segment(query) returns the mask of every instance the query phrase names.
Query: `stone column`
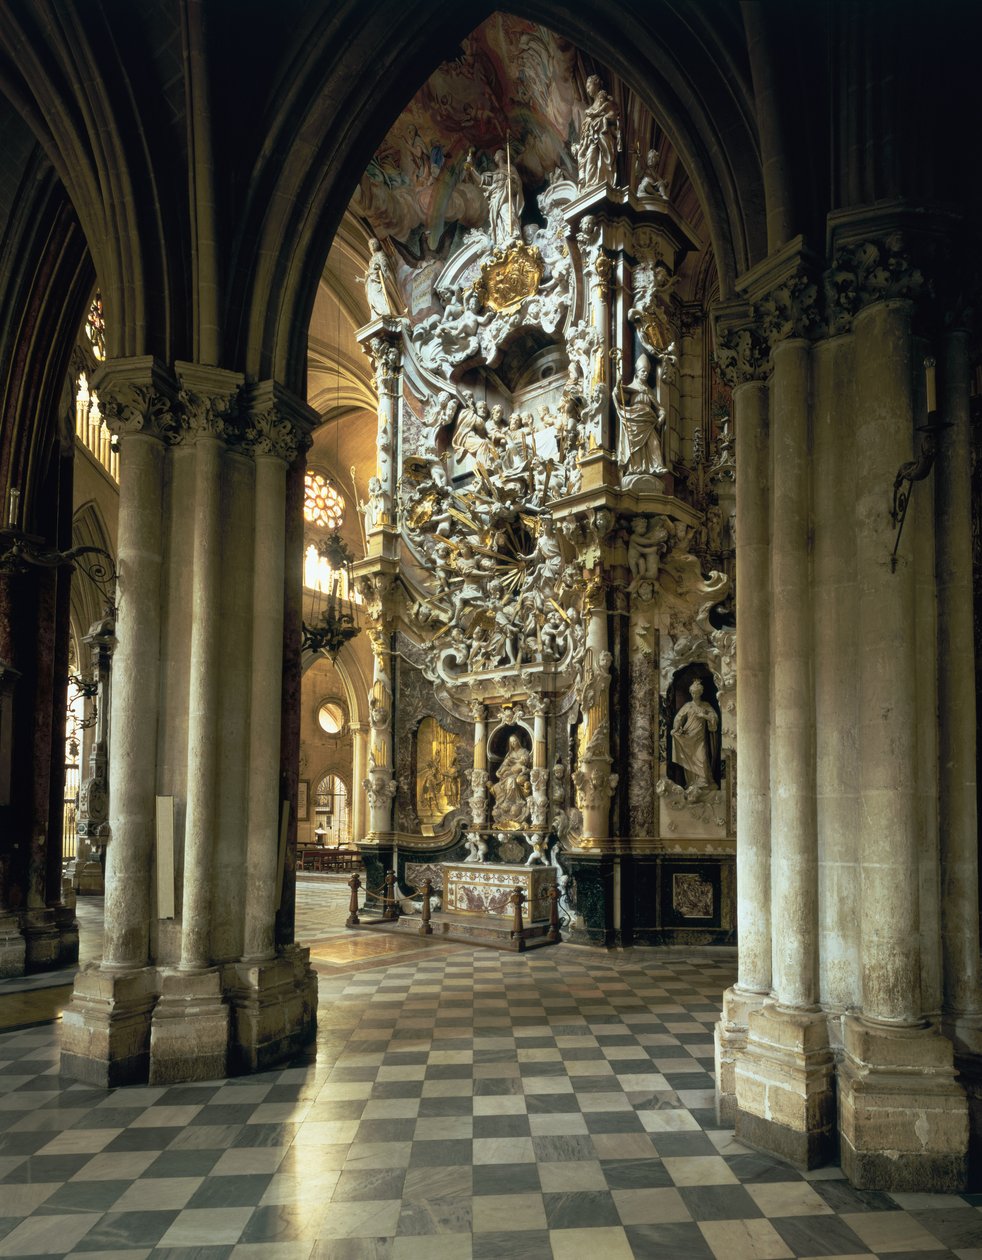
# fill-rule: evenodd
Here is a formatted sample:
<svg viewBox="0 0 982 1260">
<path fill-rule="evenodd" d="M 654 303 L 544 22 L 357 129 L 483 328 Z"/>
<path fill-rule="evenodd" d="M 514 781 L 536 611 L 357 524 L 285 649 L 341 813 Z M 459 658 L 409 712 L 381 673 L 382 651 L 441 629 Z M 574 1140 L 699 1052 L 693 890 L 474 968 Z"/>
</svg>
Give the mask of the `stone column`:
<svg viewBox="0 0 982 1260">
<path fill-rule="evenodd" d="M 359 334 L 363 347 L 370 356 L 374 370 L 378 409 L 376 447 L 377 457 L 375 485 L 371 490 L 366 521 L 369 555 L 396 556 L 398 547 L 398 532 L 396 528 L 396 497 L 399 472 L 399 423 L 402 388 L 401 321 L 391 319 L 374 322 Z"/>
<path fill-rule="evenodd" d="M 936 568 L 938 591 L 939 807 L 942 883 L 943 1027 L 958 1053 L 982 1055 L 982 984 L 979 972 L 978 844 L 975 693 L 969 669 L 974 656 L 971 491 L 971 422 L 969 406 L 970 366 L 968 332 L 955 326 L 947 333 L 940 367 L 942 416 L 953 427 L 940 435 L 935 475 Z"/>
<path fill-rule="evenodd" d="M 392 740 L 393 702 L 391 675 L 391 657 L 386 630 L 377 628 L 369 630 L 373 651 L 373 682 L 370 700 L 370 721 L 371 727 L 368 766 L 365 788 L 368 797 L 370 834 L 377 836 L 390 832 L 392 825 L 392 804 L 396 791 L 396 784 L 393 774 Z"/>
<path fill-rule="evenodd" d="M 547 715 L 548 701 L 542 697 L 536 697 L 530 705 L 533 716 L 533 743 L 530 779 L 532 791 L 531 800 L 531 821 L 532 829 L 539 833 L 539 839 L 545 832 L 547 824 L 549 771 L 547 765 Z"/>
<path fill-rule="evenodd" d="M 858 828 L 859 804 L 857 724 L 859 715 L 855 669 L 851 664 L 857 641 L 857 580 L 853 507 L 861 470 L 857 465 L 849 426 L 842 425 L 842 415 L 855 413 L 853 336 L 844 331 L 818 343 L 813 349 L 815 407 L 813 441 L 814 556 L 814 649 L 817 791 L 819 934 L 819 992 L 824 1009 L 837 1014 L 860 1003 Z M 830 1034 L 838 1025 L 834 1019 L 830 1021 Z"/>
<path fill-rule="evenodd" d="M 356 843 L 364 839 L 366 828 L 366 802 L 364 782 L 367 766 L 368 740 L 369 728 L 367 723 L 349 723 L 352 739 L 351 812 L 352 842 Z"/>
<path fill-rule="evenodd" d="M 25 942 L 20 929 L 19 916 L 10 909 L 10 853 L 0 850 L 0 978 L 24 974 Z M 14 694 L 20 673 L 4 660 L 0 658 L 0 807 L 9 807 L 11 797 L 11 774 L 13 754 Z M 10 836 L 4 840 L 10 844 Z"/>
<path fill-rule="evenodd" d="M 105 887 L 102 855 L 108 840 L 108 796 L 109 706 L 111 701 L 110 674 L 112 655 L 116 645 L 114 621 L 108 617 L 91 626 L 83 641 L 89 649 L 92 674 L 96 683 L 95 704 L 96 717 L 89 757 L 89 773 L 80 788 L 77 832 L 80 846 L 85 845 L 84 855 L 80 852 L 76 868 L 74 882 L 79 895 L 104 895 Z"/>
<path fill-rule="evenodd" d="M 191 562 L 191 601 L 189 634 L 187 762 L 181 917 L 181 951 L 179 968 L 161 973 L 160 998 L 153 1014 L 149 1076 L 151 1084 L 224 1076 L 228 1066 L 229 1010 L 224 1000 L 221 972 L 212 962 L 211 932 L 218 828 L 219 728 L 222 665 L 221 583 L 224 554 L 222 512 L 225 444 L 234 433 L 240 377 L 222 370 L 188 363 L 177 363 L 186 415 L 182 437 L 194 450 L 194 527 Z"/>
<path fill-rule="evenodd" d="M 611 797 L 619 776 L 611 771 L 609 702 L 612 656 L 609 650 L 605 594 L 602 578 L 595 577 L 585 600 L 589 608 L 586 630 L 586 646 L 580 702 L 583 715 L 583 724 L 579 759 L 573 780 L 583 820 L 581 838 L 577 847 L 587 851 L 604 849 L 609 833 L 609 818 Z"/>
<path fill-rule="evenodd" d="M 804 338 L 793 336 L 777 341 L 772 350 L 771 427 L 771 604 L 770 627 L 771 682 L 770 729 L 772 982 L 774 999 L 749 1012 L 747 1045 L 736 1066 L 736 1134 L 808 1168 L 827 1160 L 834 1141 L 833 1067 L 825 1019 L 818 1007 L 818 931 L 812 614 L 810 559 L 810 345 Z M 737 643 L 747 635 L 741 627 Z"/>
<path fill-rule="evenodd" d="M 262 962 L 275 956 L 275 925 L 277 868 L 279 849 L 279 760 L 280 732 L 279 677 L 282 654 L 283 606 L 268 593 L 282 588 L 284 579 L 285 529 L 285 456 L 265 442 L 255 451 L 255 518 L 251 720 L 249 747 L 249 816 L 246 850 L 247 879 L 243 941 L 243 960 Z"/>
<path fill-rule="evenodd" d="M 277 896 L 280 886 L 280 811 L 279 802 L 281 725 L 280 721 L 284 615 L 283 603 L 269 595 L 284 588 L 286 536 L 286 470 L 302 446 L 305 426 L 292 423 L 266 390 L 258 390 L 253 398 L 253 415 L 246 434 L 255 456 L 255 524 L 252 611 L 252 686 L 249 743 L 249 802 L 245 860 L 247 872 L 242 960 L 234 966 L 235 982 L 229 997 L 234 1014 L 230 1065 L 236 1070 L 255 1071 L 281 1058 L 291 1047 L 297 1050 L 313 1029 L 317 1003 L 316 984 L 310 984 L 309 951 L 290 944 L 277 951 L 275 939 Z"/>
<path fill-rule="evenodd" d="M 473 768 L 471 772 L 469 802 L 474 841 L 477 846 L 476 852 L 483 852 L 482 847 L 485 843 L 479 833 L 487 824 L 488 786 L 489 778 L 487 740 L 487 707 L 481 703 L 474 703 L 471 710 L 474 723 Z"/>
<path fill-rule="evenodd" d="M 903 547 L 895 568 L 890 560 L 897 526 L 891 518 L 892 484 L 899 467 L 913 455 L 912 346 L 912 303 L 901 294 L 868 304 L 855 318 L 857 395 L 856 460 L 863 473 L 856 508 L 859 591 L 859 635 L 856 654 L 859 688 L 862 1016 L 848 1015 L 843 1020 L 844 1057 L 839 1071 L 841 1164 L 854 1185 L 891 1189 L 957 1189 L 965 1183 L 968 1136 L 967 1102 L 954 1079 L 951 1044 L 922 1019 L 919 966 L 919 887 L 920 839 L 917 822 L 917 722 L 935 720 L 934 715 L 917 713 L 914 569 L 907 530 L 930 527 L 926 520 L 908 517 Z"/>
<path fill-rule="evenodd" d="M 733 419 L 736 447 L 736 634 L 738 782 L 736 796 L 736 850 L 738 981 L 724 993 L 722 1018 L 715 1030 L 717 1109 L 721 1121 L 734 1122 L 736 1111 L 736 1058 L 746 1047 L 750 1011 L 759 1007 L 771 989 L 770 754 L 770 434 L 768 378 L 770 367 L 765 344 L 747 327 L 719 337 L 719 360 L 733 388 Z"/>
<path fill-rule="evenodd" d="M 150 1016 L 156 997 L 156 976 L 147 966 L 151 909 L 150 884 L 154 838 L 159 672 L 164 448 L 162 436 L 173 429 L 172 386 L 150 359 L 111 363 L 94 382 L 106 422 L 119 439 L 120 465 L 116 679 L 111 704 L 110 778 L 114 786 L 109 812 L 110 840 L 107 851 L 104 948 L 101 966 L 78 973 L 73 997 L 61 1020 L 62 1072 L 104 1088 L 147 1079 L 150 1045 Z"/>
</svg>

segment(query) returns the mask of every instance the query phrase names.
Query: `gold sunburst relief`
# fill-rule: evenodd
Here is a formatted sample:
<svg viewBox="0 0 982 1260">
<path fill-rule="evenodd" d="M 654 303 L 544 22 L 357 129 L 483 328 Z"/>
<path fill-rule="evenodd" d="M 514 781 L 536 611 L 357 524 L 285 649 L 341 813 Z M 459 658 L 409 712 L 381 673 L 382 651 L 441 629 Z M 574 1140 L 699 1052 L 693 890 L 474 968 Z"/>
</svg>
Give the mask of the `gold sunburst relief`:
<svg viewBox="0 0 982 1260">
<path fill-rule="evenodd" d="M 508 311 L 536 293 L 545 270 L 545 263 L 539 250 L 534 246 L 515 241 L 506 247 L 495 249 L 487 260 L 482 264 L 480 277 L 474 282 L 473 288 L 487 307 L 497 312 Z"/>
</svg>

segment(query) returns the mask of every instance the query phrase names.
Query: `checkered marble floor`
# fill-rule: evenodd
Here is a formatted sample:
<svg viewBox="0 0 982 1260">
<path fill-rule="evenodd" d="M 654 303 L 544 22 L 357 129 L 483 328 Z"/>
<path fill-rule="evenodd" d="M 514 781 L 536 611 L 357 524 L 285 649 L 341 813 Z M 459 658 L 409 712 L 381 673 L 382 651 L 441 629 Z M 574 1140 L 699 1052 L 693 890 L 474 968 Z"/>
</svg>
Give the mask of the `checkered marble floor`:
<svg viewBox="0 0 982 1260">
<path fill-rule="evenodd" d="M 638 950 L 612 956 L 564 945 L 524 956 L 445 946 L 390 965 L 356 965 L 321 976 L 317 1047 L 295 1065 L 253 1077 L 165 1088 L 98 1090 L 59 1078 L 55 1025 L 0 1034 L 0 1257 L 38 1255 L 212 1258 L 256 1256 L 266 1260 L 598 1260 L 724 1260 L 890 1256 L 982 1260 L 982 1196 L 891 1195 L 853 1192 L 835 1167 L 805 1175 L 740 1145 L 716 1123 L 712 1102 L 712 1027 L 731 968 L 716 961 L 681 961 Z"/>
</svg>

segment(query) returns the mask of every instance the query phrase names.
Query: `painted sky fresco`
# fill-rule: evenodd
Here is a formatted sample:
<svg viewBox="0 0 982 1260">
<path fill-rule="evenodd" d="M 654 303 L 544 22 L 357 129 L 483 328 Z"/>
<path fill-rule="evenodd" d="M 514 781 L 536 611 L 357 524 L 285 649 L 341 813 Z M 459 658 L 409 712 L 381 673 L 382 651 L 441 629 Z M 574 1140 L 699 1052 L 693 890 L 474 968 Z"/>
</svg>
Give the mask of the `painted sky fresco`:
<svg viewBox="0 0 982 1260">
<path fill-rule="evenodd" d="M 371 161 L 351 205 L 380 239 L 392 238 L 401 244 L 403 259 L 423 260 L 445 252 L 454 227 L 480 227 L 486 218 L 485 202 L 478 185 L 465 173 L 465 160 L 472 147 L 477 170 L 489 168 L 510 131 L 512 158 L 528 191 L 543 185 L 556 167 L 573 174 L 569 145 L 576 135 L 582 105 L 575 84 L 575 51 L 566 41 L 530 21 L 496 13 L 463 42 L 458 56 L 439 67 L 400 116 Z"/>
</svg>

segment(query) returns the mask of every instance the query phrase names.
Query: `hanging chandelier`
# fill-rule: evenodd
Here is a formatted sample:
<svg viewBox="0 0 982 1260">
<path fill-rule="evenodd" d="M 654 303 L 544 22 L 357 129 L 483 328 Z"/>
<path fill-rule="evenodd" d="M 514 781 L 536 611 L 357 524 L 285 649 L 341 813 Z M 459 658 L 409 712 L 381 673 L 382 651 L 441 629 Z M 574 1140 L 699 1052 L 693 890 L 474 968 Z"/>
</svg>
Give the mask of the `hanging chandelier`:
<svg viewBox="0 0 982 1260">
<path fill-rule="evenodd" d="M 334 664 L 342 647 L 361 632 L 353 611 L 354 603 L 343 597 L 351 592 L 353 555 L 336 530 L 325 538 L 317 539 L 314 544 L 318 554 L 330 567 L 330 586 L 326 594 L 326 603 L 321 610 L 319 595 L 315 596 L 313 623 L 302 622 L 302 650 L 317 653 L 325 653 Z"/>
</svg>

